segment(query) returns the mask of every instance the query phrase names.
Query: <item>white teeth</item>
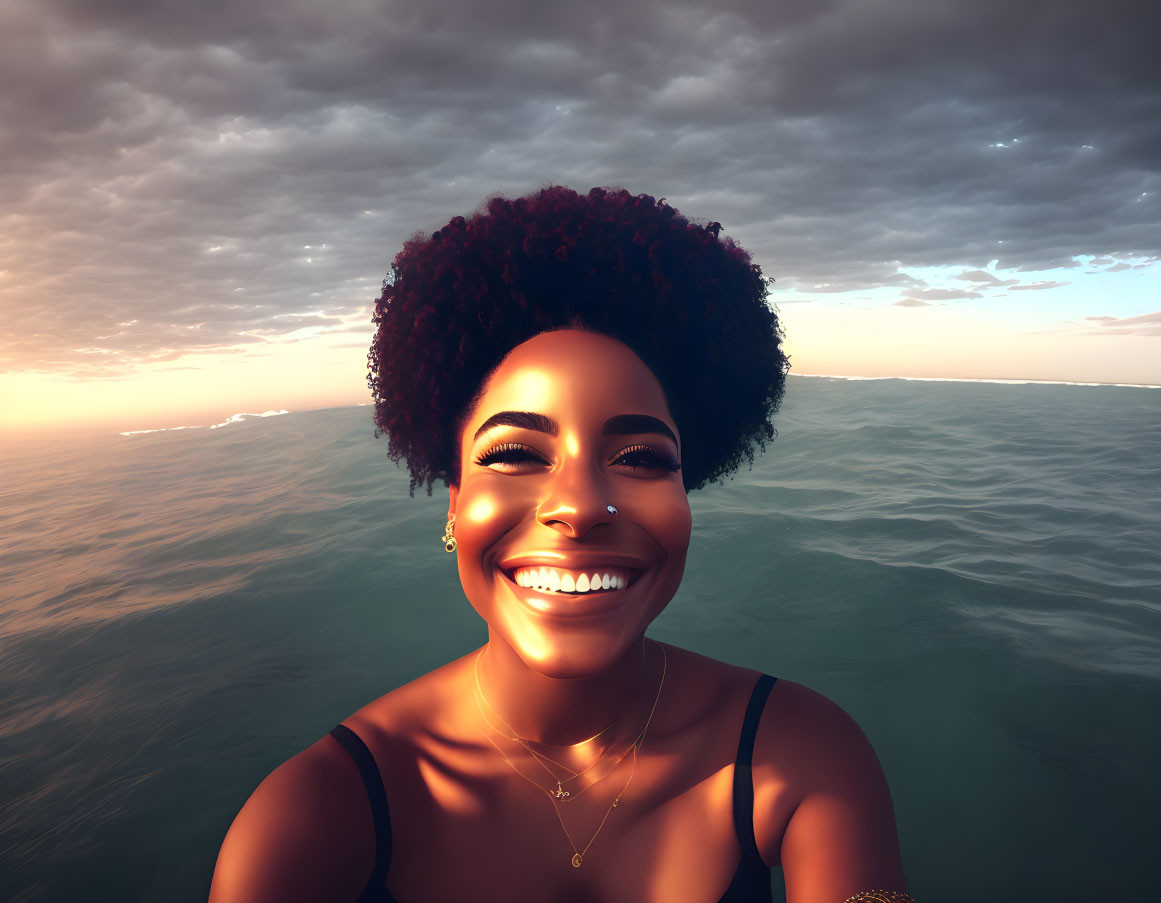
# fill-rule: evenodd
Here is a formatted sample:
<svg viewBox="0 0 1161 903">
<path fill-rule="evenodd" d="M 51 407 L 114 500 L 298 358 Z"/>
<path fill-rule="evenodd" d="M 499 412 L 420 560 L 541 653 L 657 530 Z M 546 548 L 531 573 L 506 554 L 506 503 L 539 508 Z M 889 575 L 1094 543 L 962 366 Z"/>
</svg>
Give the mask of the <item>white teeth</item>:
<svg viewBox="0 0 1161 903">
<path fill-rule="evenodd" d="M 542 591 L 574 593 L 582 593 L 613 589 L 623 589 L 628 585 L 630 574 L 624 570 L 611 570 L 602 574 L 598 572 L 577 574 L 559 571 L 548 567 L 523 567 L 515 569 L 513 576 L 514 582 L 523 587 L 535 588 Z"/>
</svg>

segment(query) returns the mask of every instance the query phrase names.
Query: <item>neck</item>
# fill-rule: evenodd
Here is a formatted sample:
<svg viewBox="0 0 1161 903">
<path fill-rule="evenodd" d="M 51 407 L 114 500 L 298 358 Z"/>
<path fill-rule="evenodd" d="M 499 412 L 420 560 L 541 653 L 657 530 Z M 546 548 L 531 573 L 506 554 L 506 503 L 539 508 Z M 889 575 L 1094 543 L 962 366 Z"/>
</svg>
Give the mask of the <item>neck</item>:
<svg viewBox="0 0 1161 903">
<path fill-rule="evenodd" d="M 639 734 L 654 703 L 660 678 L 660 656 L 651 651 L 643 635 L 610 670 L 596 677 L 572 679 L 550 678 L 530 668 L 502 638 L 490 631 L 490 639 L 477 663 L 479 684 L 484 696 L 483 711 L 497 729 L 544 747 L 553 747 L 563 755 L 569 752 L 582 756 L 598 752 L 611 744 L 630 743 Z"/>
</svg>

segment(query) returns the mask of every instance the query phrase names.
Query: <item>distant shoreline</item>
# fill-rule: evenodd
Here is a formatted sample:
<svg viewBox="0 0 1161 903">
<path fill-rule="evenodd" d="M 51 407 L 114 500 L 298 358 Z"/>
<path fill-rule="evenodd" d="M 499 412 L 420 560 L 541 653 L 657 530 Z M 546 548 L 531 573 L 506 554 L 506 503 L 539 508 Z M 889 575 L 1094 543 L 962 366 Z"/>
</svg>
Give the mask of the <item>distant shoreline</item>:
<svg viewBox="0 0 1161 903">
<path fill-rule="evenodd" d="M 935 377 L 893 376 L 855 376 L 843 375 L 791 373 L 789 376 L 856 381 L 895 380 L 918 381 L 1010 384 L 1039 384 L 1048 385 L 1099 386 L 1160 389 L 1161 385 L 1124 383 L 1067 381 L 1061 380 L 1041 380 L 1026 378 L 957 378 Z"/>
</svg>

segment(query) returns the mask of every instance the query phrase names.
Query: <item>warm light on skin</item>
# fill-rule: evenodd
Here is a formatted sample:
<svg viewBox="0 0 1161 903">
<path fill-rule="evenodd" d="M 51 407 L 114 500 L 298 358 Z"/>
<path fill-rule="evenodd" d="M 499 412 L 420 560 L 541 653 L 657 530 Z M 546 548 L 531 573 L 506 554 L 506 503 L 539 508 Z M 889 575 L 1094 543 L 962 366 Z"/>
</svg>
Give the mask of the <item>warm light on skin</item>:
<svg viewBox="0 0 1161 903">
<path fill-rule="evenodd" d="M 534 629 L 531 624 L 523 623 L 512 624 L 513 638 L 518 646 L 522 650 L 527 663 L 538 669 L 548 666 L 552 650 L 552 645 L 540 631 Z"/>
<path fill-rule="evenodd" d="M 495 504 L 491 499 L 485 498 L 481 498 L 472 503 L 468 508 L 467 519 L 478 524 L 489 520 L 495 512 Z"/>
<path fill-rule="evenodd" d="M 430 757 L 420 756 L 415 759 L 415 767 L 436 804 L 445 812 L 454 817 L 463 818 L 478 818 L 486 816 L 487 810 L 485 804 L 478 794 L 467 792 L 463 784 L 458 780 L 456 775 L 439 766 Z"/>
<path fill-rule="evenodd" d="M 512 376 L 512 389 L 515 395 L 523 400 L 525 410 L 540 411 L 549 405 L 553 396 L 553 383 L 551 375 L 536 367 L 530 367 Z"/>
<path fill-rule="evenodd" d="M 463 524 L 456 518 L 457 558 L 461 582 L 469 601 L 489 626 L 489 648 L 480 672 L 505 719 L 524 736 L 588 737 L 601 730 L 620 715 L 626 699 L 646 698 L 645 687 L 657 680 L 655 654 L 648 670 L 642 664 L 642 639 L 646 628 L 666 606 L 681 583 L 692 521 L 680 472 L 653 466 L 634 469 L 624 451 L 640 446 L 680 458 L 680 445 L 659 433 L 604 434 L 612 418 L 642 414 L 660 421 L 676 438 L 678 431 L 657 378 L 627 346 L 606 336 L 573 330 L 559 330 L 537 336 L 514 349 L 492 375 L 461 436 L 460 484 L 449 491 L 449 515 L 470 511 Z M 502 574 L 498 563 L 515 555 L 547 551 L 567 564 L 569 556 L 588 551 L 626 555 L 642 563 L 642 575 L 625 591 L 628 602 L 596 615 L 575 617 L 547 614 L 533 602 L 535 591 L 519 587 Z M 559 426 L 558 435 L 502 424 L 475 436 L 489 417 L 507 411 L 535 413 L 554 419 Z M 529 456 L 521 460 L 482 464 L 479 459 L 500 445 L 523 445 Z M 610 503 L 619 510 L 615 519 L 606 510 Z"/>
</svg>

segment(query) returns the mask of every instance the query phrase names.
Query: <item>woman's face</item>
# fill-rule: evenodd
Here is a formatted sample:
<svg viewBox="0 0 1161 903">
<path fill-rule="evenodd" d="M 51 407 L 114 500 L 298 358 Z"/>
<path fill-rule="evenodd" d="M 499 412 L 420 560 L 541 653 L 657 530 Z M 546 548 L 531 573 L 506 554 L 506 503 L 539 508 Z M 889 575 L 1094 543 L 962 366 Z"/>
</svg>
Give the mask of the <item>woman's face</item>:
<svg viewBox="0 0 1161 903">
<path fill-rule="evenodd" d="M 680 470 L 680 437 L 657 378 L 625 344 L 602 334 L 566 329 L 539 334 L 515 348 L 493 374 L 461 437 L 460 485 L 451 487 L 449 516 L 454 515 L 460 579 L 470 603 L 489 625 L 535 671 L 556 678 L 597 676 L 616 664 L 669 602 L 681 582 L 690 535 L 691 516 Z M 545 590 L 528 584 L 548 579 Z"/>
</svg>

